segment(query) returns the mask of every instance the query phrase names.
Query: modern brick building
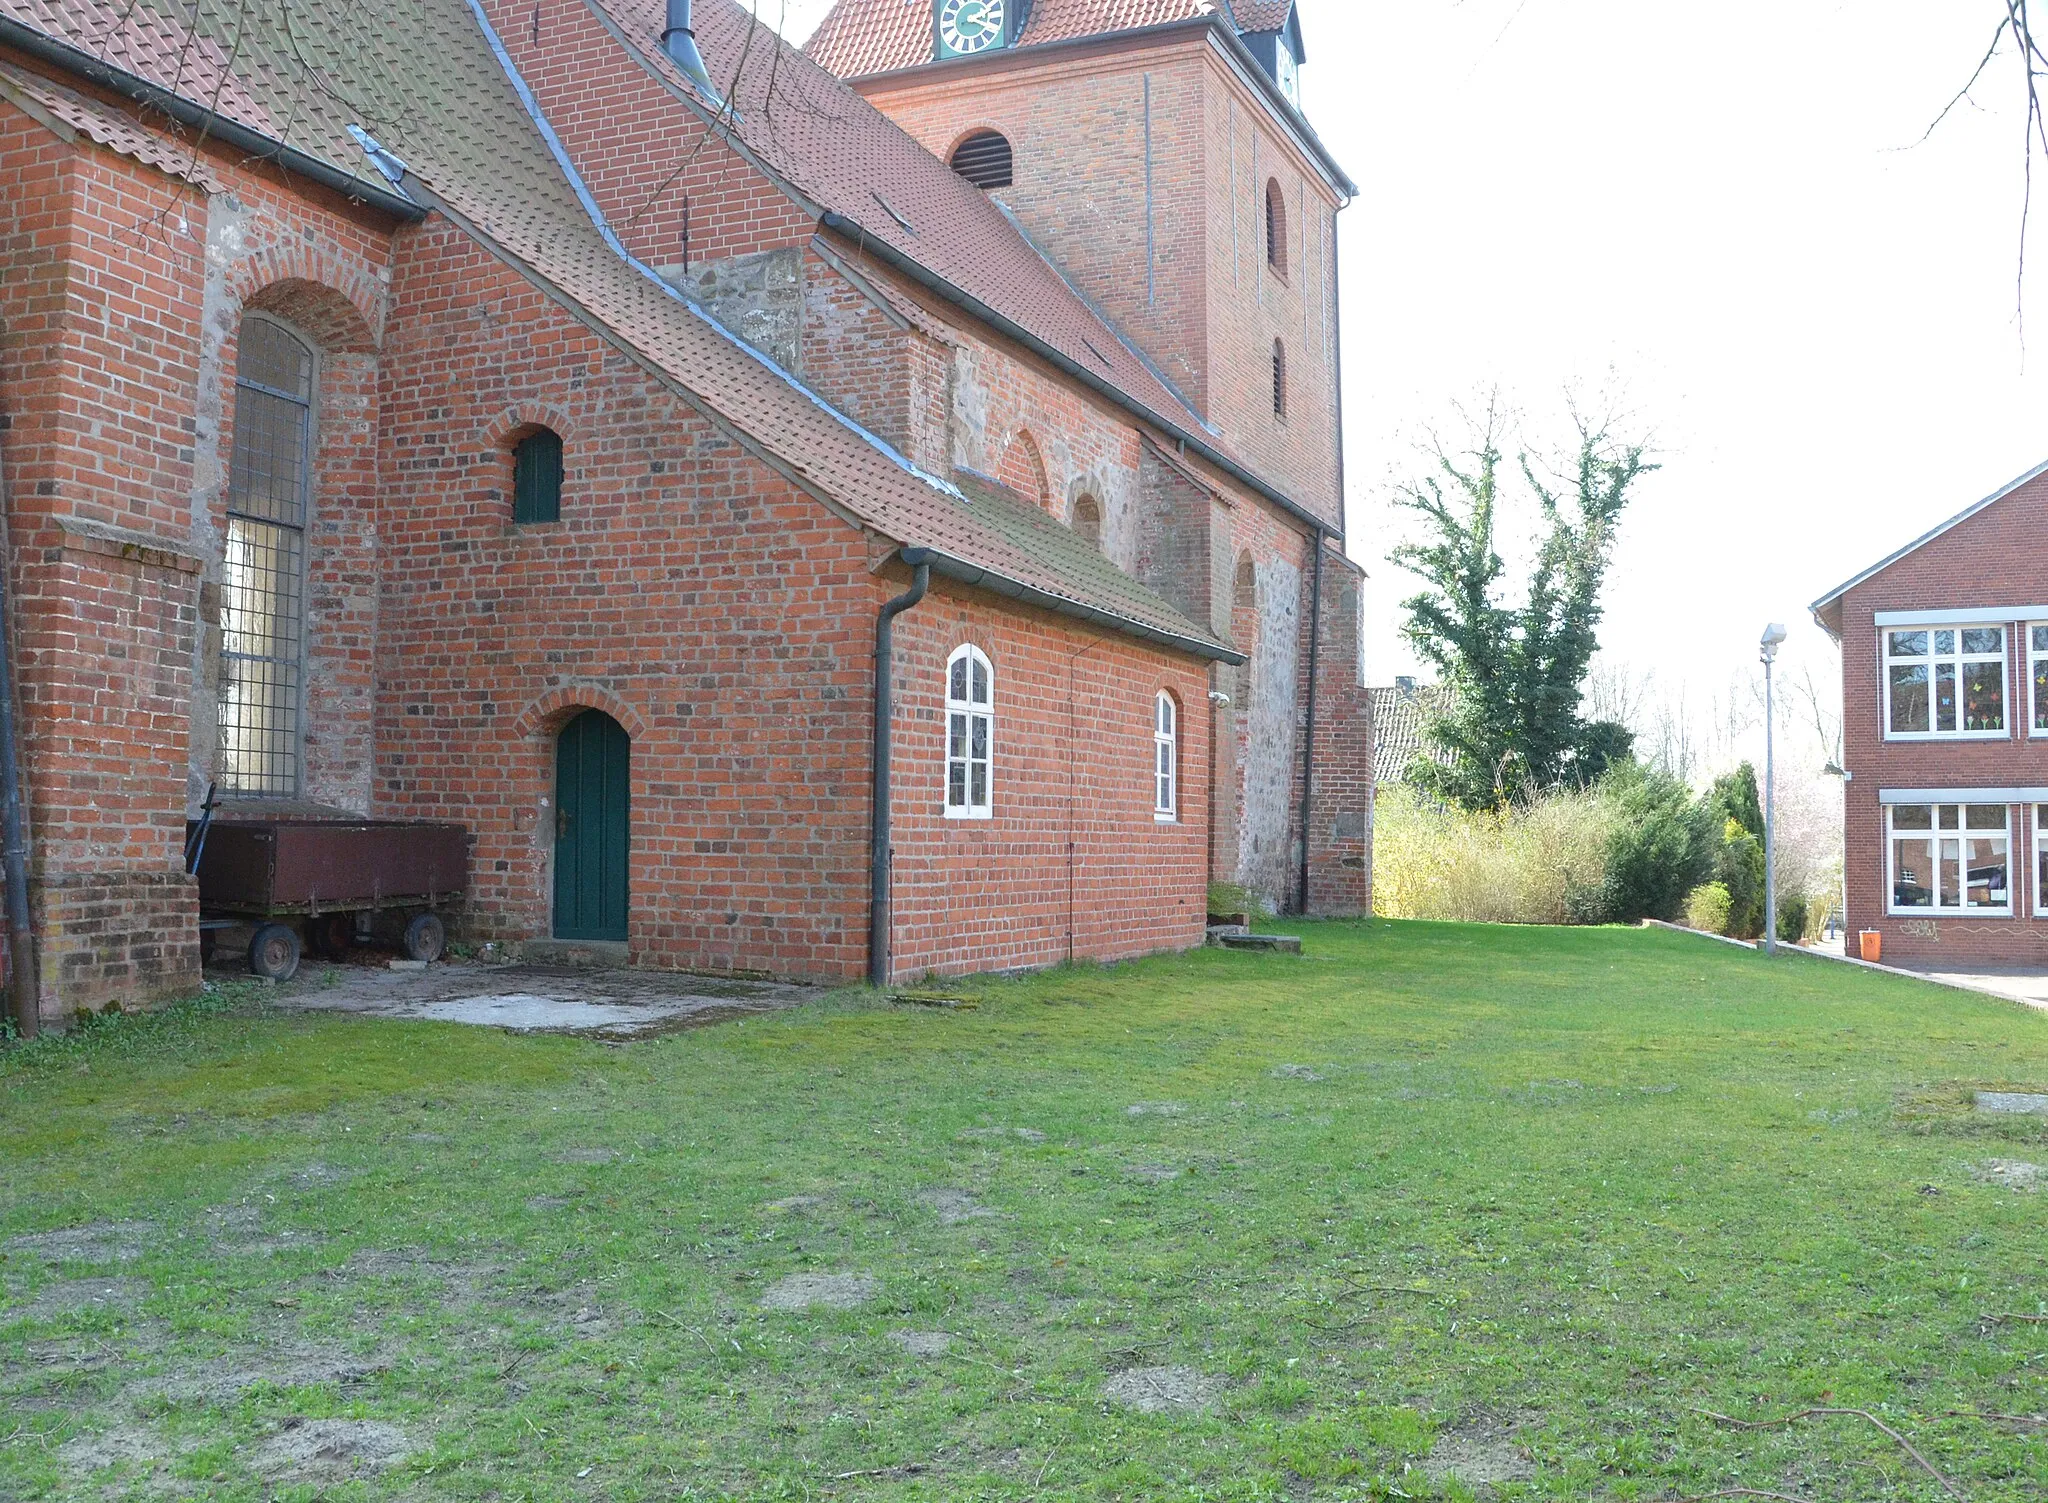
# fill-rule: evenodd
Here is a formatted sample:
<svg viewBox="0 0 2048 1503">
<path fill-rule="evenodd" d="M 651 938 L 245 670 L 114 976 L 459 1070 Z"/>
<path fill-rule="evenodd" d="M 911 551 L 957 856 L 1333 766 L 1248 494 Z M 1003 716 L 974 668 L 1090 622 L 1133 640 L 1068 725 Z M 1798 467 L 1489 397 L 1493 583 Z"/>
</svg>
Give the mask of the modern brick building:
<svg viewBox="0 0 2048 1503">
<path fill-rule="evenodd" d="M 469 939 L 565 940 L 649 965 L 856 978 L 881 954 L 891 976 L 1119 957 L 1198 943 L 1212 877 L 1328 914 L 1369 908 L 1371 739 L 1359 665 L 1360 572 L 1344 557 L 1335 215 L 1353 190 L 1299 111 L 1292 5 L 1050 0 L 1020 10 L 844 0 L 804 55 L 725 1 L 425 0 L 390 8 L 262 0 L 0 0 L 0 455 L 44 1016 L 188 989 L 197 978 L 196 900 L 181 837 L 212 786 L 228 819 L 268 813 L 458 820 L 470 831 L 472 880 L 458 922 Z M 894 636 L 878 678 L 878 621 Z"/>
<path fill-rule="evenodd" d="M 1879 931 L 1884 957 L 1968 964 L 2038 964 L 2048 960 L 2048 575 L 2035 562 L 2048 538 L 2048 465 L 2037 468 L 1869 568 L 1814 603 L 1814 615 L 1842 650 L 1847 919 L 1853 953 L 1858 931 Z"/>
</svg>

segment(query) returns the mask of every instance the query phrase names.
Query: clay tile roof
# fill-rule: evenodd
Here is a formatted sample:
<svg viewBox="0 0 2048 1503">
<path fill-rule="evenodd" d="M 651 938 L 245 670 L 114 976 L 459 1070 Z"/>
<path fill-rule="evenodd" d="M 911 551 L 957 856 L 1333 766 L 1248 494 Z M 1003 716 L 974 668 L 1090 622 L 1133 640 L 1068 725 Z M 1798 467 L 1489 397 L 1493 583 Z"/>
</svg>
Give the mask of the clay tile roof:
<svg viewBox="0 0 2048 1503">
<path fill-rule="evenodd" d="M 693 17 L 696 35 L 714 83 L 736 94 L 735 133 L 764 164 L 810 200 L 854 223 L 865 239 L 881 242 L 1022 327 L 1165 421 L 1193 431 L 1205 427 L 1192 407 L 1036 249 L 1000 206 L 941 162 L 885 115 L 803 54 L 784 43 L 735 0 L 700 0 Z M 659 37 L 664 0 L 599 0 L 628 37 Z M 651 47 L 641 50 L 645 62 L 673 82 L 682 81 L 665 56 Z M 1223 439 L 1206 432 L 1213 446 L 1228 452 Z"/>
<path fill-rule="evenodd" d="M 140 160 L 213 192 L 220 192 L 220 184 L 193 145 L 169 139 L 104 106 L 42 78 L 0 64 L 0 99 L 11 99 L 47 120 L 116 152 Z"/>
<path fill-rule="evenodd" d="M 186 88 L 185 60 L 196 53 L 235 59 L 233 77 L 213 80 L 222 109 L 254 128 L 284 119 L 288 144 L 353 172 L 366 160 L 346 128 L 357 122 L 410 165 L 407 186 L 775 467 L 816 493 L 845 518 L 893 542 L 934 551 L 962 578 L 983 577 L 990 588 L 1117 625 L 1201 656 L 1238 659 L 1234 649 L 1104 561 L 1077 556 L 1050 518 L 1016 516 L 1015 508 L 922 473 L 623 256 L 602 234 L 510 83 L 465 0 L 413 0 L 388 8 L 344 3 L 309 8 L 283 0 L 160 0 L 193 5 L 201 47 L 166 36 L 147 0 L 0 0 L 0 16 L 35 26 L 164 87 Z M 281 23 L 290 3 L 291 34 Z"/>
<path fill-rule="evenodd" d="M 1253 32 L 1278 31 L 1284 27 L 1295 6 L 1295 0 L 1230 0 L 1230 8 L 1236 22 L 1242 31 Z"/>
<path fill-rule="evenodd" d="M 1448 706 L 1448 693 L 1440 686 L 1405 684 L 1368 689 L 1374 740 L 1374 778 L 1377 783 L 1400 782 L 1415 759 L 1432 754 L 1425 743 L 1424 732 L 1428 718 Z"/>
<path fill-rule="evenodd" d="M 933 60 L 933 12 L 930 0 L 839 0 L 804 48 L 807 54 L 834 74 L 848 78 L 920 65 Z M 1176 22 L 1223 12 L 1221 0 L 1035 0 L 1017 45 L 1026 46 Z"/>
</svg>

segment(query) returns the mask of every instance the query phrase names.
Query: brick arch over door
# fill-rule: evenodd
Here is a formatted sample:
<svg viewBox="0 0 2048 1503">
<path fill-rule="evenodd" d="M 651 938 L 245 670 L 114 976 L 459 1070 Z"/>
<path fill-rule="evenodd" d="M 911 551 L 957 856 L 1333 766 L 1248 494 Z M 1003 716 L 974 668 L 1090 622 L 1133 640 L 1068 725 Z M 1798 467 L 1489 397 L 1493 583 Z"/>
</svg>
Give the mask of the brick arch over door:
<svg viewBox="0 0 2048 1503">
<path fill-rule="evenodd" d="M 647 721 L 632 705 L 609 691 L 592 686 L 565 686 L 550 691 L 530 703 L 515 720 L 512 733 L 520 739 L 545 737 L 550 740 L 575 715 L 587 709 L 601 710 L 616 720 L 634 742 L 640 741 L 647 733 Z"/>
</svg>

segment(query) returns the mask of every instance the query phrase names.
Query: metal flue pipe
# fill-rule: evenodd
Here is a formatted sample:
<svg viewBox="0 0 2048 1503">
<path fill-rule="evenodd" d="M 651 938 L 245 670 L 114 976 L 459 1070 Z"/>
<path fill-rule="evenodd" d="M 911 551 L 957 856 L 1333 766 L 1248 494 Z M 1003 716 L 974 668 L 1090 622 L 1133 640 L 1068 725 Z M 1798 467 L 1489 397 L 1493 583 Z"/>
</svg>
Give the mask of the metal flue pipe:
<svg viewBox="0 0 2048 1503">
<path fill-rule="evenodd" d="M 692 24 L 692 0 L 667 0 L 664 30 L 661 35 L 661 45 L 674 64 L 715 103 L 720 100 L 697 45 Z"/>
</svg>

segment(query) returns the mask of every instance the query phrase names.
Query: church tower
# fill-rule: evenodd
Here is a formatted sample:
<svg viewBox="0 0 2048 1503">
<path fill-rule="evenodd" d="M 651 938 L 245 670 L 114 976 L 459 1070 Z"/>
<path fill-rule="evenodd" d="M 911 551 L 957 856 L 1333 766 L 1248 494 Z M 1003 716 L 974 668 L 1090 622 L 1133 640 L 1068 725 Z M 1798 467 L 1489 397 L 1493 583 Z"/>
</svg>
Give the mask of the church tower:
<svg viewBox="0 0 2048 1503">
<path fill-rule="evenodd" d="M 840 0 L 805 50 L 996 200 L 1084 296 L 1094 301 L 1237 453 L 1311 511 L 1341 523 L 1336 216 L 1356 190 L 1310 126 L 1302 105 L 1303 34 L 1292 0 Z"/>
</svg>

